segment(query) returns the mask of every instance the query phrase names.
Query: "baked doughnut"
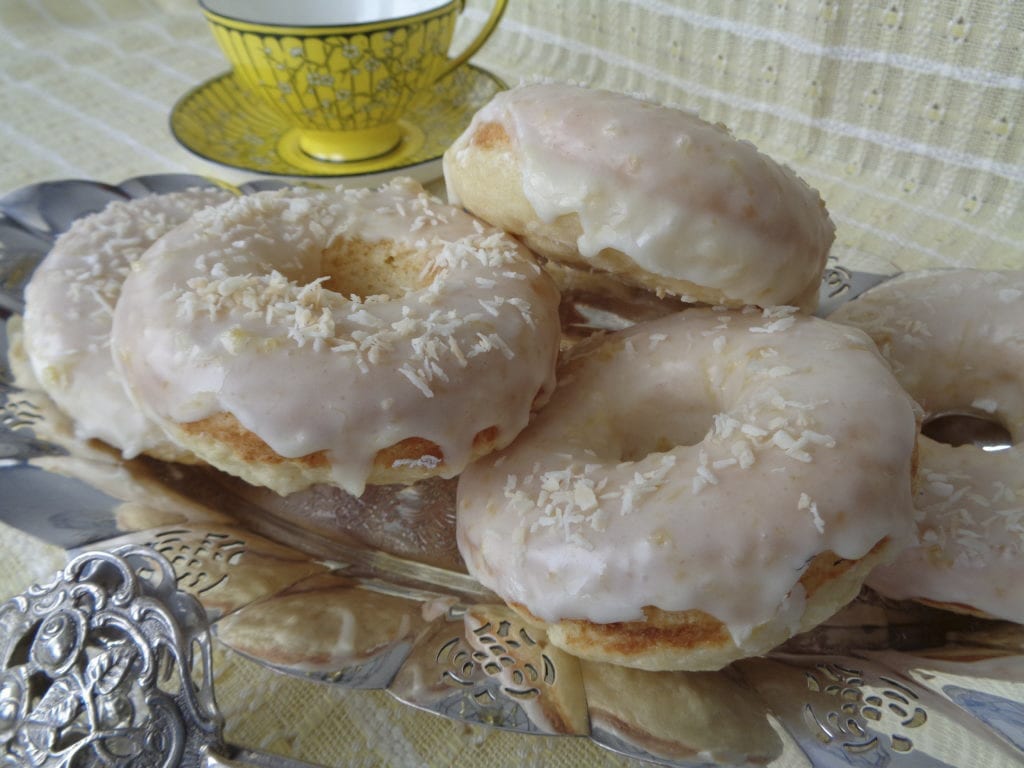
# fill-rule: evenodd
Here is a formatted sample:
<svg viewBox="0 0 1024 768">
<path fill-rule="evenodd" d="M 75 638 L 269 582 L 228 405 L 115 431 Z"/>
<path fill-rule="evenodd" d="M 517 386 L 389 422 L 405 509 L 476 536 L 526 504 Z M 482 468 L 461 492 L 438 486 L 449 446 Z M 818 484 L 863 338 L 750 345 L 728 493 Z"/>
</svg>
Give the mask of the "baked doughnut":
<svg viewBox="0 0 1024 768">
<path fill-rule="evenodd" d="M 377 190 L 284 190 L 241 197 L 195 218 L 157 242 L 141 259 L 126 282 L 112 329 L 115 357 L 133 399 L 173 437 L 213 466 L 284 494 L 321 482 L 334 484 L 358 497 L 366 484 L 407 483 L 429 476 L 453 477 L 473 458 L 505 445 L 526 425 L 533 407 L 544 402 L 552 389 L 559 338 L 557 291 L 532 255 L 514 239 L 427 195 L 419 185 L 406 178 Z"/>
<path fill-rule="evenodd" d="M 576 345 L 559 371 L 559 385 L 550 402 L 509 448 L 475 463 L 460 476 L 457 498 L 457 543 L 470 573 L 525 616 L 548 623 L 548 636 L 557 645 L 579 657 L 648 669 L 715 670 L 740 657 L 760 654 L 828 617 L 855 596 L 867 572 L 905 543 L 911 533 L 916 411 L 865 334 L 795 312 L 792 307 L 750 311 L 692 309 Z"/>
<path fill-rule="evenodd" d="M 1010 433 L 1013 447 L 993 453 L 971 443 L 954 447 L 922 435 L 920 450 L 921 482 L 914 501 L 917 509 L 917 545 L 904 552 L 895 562 L 874 572 L 867 583 L 882 594 L 897 599 L 916 599 L 950 609 L 1024 622 L 1024 454 L 1018 446 L 1024 437 L 1024 272 L 957 269 L 912 273 L 877 286 L 835 312 L 831 318 L 863 329 L 874 339 L 902 385 L 922 405 L 926 421 L 949 413 L 973 415 L 998 423 Z"/>
<path fill-rule="evenodd" d="M 834 227 L 818 194 L 787 168 L 758 152 L 751 143 L 735 140 L 723 126 L 710 124 L 687 112 L 660 106 L 625 95 L 561 84 L 533 84 L 502 92 L 475 114 L 470 125 L 444 155 L 444 174 L 450 199 L 485 220 L 522 238 L 531 249 L 551 260 L 609 271 L 629 284 L 714 305 L 794 305 L 813 311 Z"/>
<path fill-rule="evenodd" d="M 185 191 L 112 202 L 102 211 L 76 220 L 43 259 L 25 288 L 24 347 L 39 385 L 73 421 L 77 438 L 96 438 L 120 450 L 127 459 L 145 453 L 169 460 L 184 460 L 189 454 L 172 443 L 159 427 L 133 407 L 114 368 L 110 352 L 110 336 L 113 313 L 130 266 L 158 238 L 202 208 L 230 200 L 232 193 L 220 188 L 193 188 Z"/>
<path fill-rule="evenodd" d="M 721 668 L 736 658 L 761 653 L 827 617 L 855 595 L 869 568 L 890 557 L 909 535 L 916 413 L 866 335 L 795 312 L 792 308 L 757 311 L 691 309 L 577 346 L 559 371 L 559 385 L 549 404 L 507 450 L 473 464 L 459 479 L 457 542 L 471 574 L 515 608 L 546 623 L 554 643 L 579 656 L 645 669 L 709 670 Z"/>
</svg>

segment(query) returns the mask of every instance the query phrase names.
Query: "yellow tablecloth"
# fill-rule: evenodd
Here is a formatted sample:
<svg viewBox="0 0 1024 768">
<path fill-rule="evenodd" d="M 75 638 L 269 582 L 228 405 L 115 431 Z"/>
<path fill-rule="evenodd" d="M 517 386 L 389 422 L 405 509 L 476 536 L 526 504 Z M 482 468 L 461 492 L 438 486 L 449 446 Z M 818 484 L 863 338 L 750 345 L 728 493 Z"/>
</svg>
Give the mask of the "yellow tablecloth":
<svg viewBox="0 0 1024 768">
<path fill-rule="evenodd" d="M 839 229 L 834 252 L 843 264 L 864 268 L 947 266 L 1024 267 L 1024 4 L 1003 0 L 969 3 L 956 0 L 782 0 L 743 2 L 708 0 L 513 0 L 498 31 L 475 60 L 511 83 L 538 78 L 569 80 L 642 94 L 699 111 L 794 167 L 823 193 Z M 208 173 L 236 183 L 254 176 L 199 160 L 175 142 L 168 128 L 168 110 L 186 90 L 227 68 L 192 0 L 0 0 L 0 194 L 33 182 L 74 177 L 116 182 L 133 175 L 174 172 Z M 282 677 L 220 649 L 215 659 L 218 699 L 227 719 L 229 740 L 327 765 L 609 765 L 632 764 L 581 739 L 524 736 L 461 725 L 399 705 L 382 692 L 351 691 Z M 48 576 L 63 563 L 62 553 L 0 524 L 0 598 Z M 484 1 L 474 0 L 460 23 L 456 46 L 487 16 Z"/>
</svg>

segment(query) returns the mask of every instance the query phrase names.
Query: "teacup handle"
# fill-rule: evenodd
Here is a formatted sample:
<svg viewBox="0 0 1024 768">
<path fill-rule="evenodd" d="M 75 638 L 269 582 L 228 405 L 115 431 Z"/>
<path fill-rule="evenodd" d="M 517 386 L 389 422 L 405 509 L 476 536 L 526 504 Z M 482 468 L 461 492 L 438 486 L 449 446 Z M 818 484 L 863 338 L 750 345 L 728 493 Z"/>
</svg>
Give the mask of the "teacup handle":
<svg viewBox="0 0 1024 768">
<path fill-rule="evenodd" d="M 502 17 L 507 4 L 507 0 L 496 0 L 489 17 L 483 27 L 474 39 L 463 52 L 453 59 L 451 58 L 435 78 L 435 82 L 441 79 L 463 64 L 480 49 L 493 32 Z"/>
</svg>

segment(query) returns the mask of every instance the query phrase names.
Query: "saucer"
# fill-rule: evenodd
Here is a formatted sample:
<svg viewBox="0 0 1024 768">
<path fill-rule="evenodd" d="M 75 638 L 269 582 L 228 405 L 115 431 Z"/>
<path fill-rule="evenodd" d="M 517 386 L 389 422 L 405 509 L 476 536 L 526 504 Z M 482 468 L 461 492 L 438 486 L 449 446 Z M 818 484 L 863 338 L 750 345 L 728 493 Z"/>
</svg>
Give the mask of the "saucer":
<svg viewBox="0 0 1024 768">
<path fill-rule="evenodd" d="M 346 178 L 403 173 L 424 182 L 440 177 L 441 155 L 467 126 L 472 115 L 498 92 L 508 87 L 498 77 L 475 65 L 464 65 L 435 84 L 431 92 L 414 102 L 400 123 L 403 137 L 395 149 L 381 156 L 352 162 L 327 162 L 308 156 L 298 148 L 293 129 L 283 118 L 244 88 L 231 71 L 212 78 L 185 94 L 171 110 L 170 127 L 175 139 L 187 149 L 202 158 L 226 166 L 261 174 L 293 177 Z"/>
</svg>

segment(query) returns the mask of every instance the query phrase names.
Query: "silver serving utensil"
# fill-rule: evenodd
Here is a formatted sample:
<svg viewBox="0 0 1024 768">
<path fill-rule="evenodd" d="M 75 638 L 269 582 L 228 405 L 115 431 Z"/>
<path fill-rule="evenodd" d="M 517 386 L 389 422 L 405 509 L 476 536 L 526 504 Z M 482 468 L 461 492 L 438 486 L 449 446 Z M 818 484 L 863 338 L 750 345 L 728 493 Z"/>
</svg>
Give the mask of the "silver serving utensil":
<svg viewBox="0 0 1024 768">
<path fill-rule="evenodd" d="M 50 584 L 36 585 L 0 606 L 0 766 L 127 768 L 210 768 L 248 765 L 289 768 L 312 768 L 311 764 L 227 745 L 223 739 L 223 720 L 214 698 L 209 625 L 203 608 L 193 596 L 178 589 L 171 564 L 154 550 L 135 546 L 108 552 L 90 551 L 72 559 Z"/>
</svg>

